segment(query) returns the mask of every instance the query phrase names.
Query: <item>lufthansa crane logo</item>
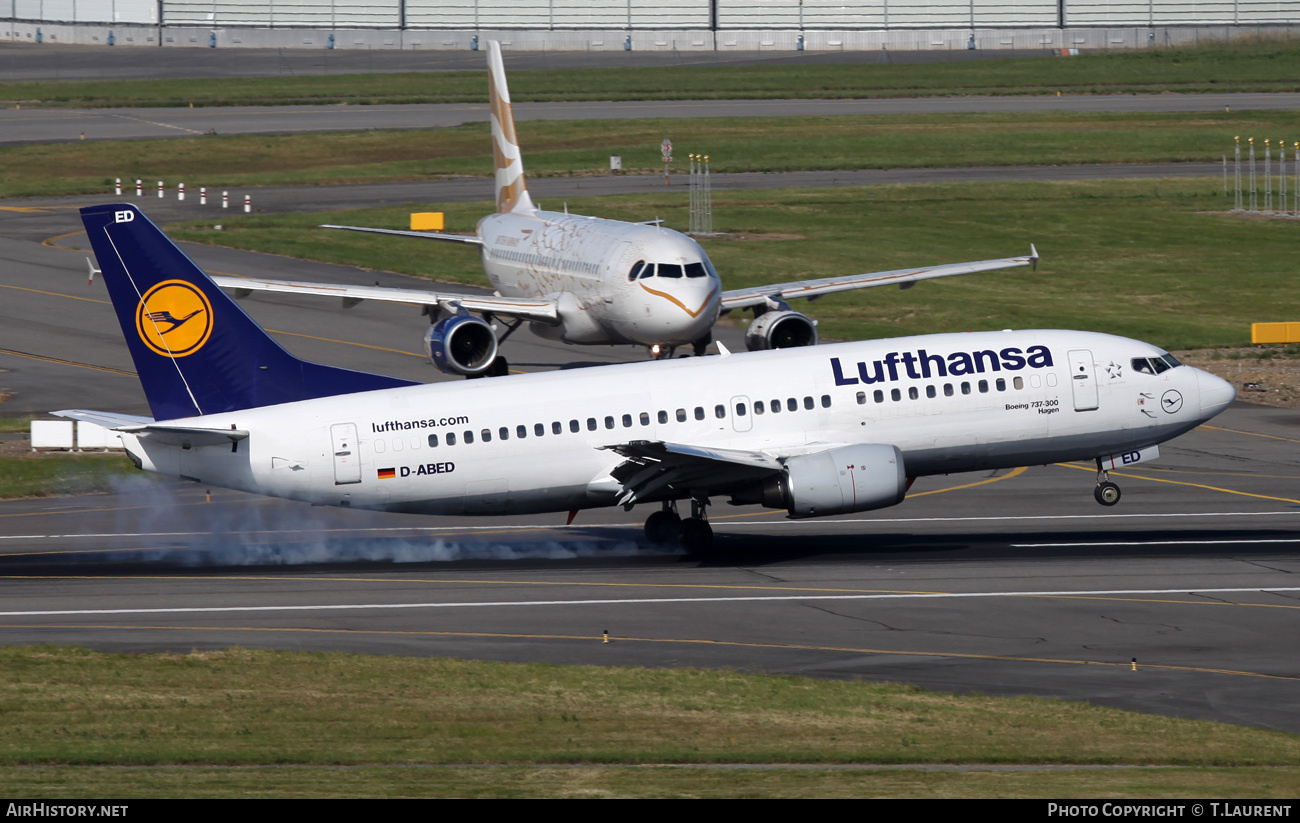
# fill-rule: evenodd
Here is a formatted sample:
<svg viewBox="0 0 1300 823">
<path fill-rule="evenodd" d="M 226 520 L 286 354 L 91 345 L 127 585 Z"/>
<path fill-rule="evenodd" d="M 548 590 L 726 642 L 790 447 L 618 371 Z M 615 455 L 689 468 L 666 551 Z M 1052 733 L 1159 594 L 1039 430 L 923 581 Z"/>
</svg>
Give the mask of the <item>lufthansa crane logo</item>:
<svg viewBox="0 0 1300 823">
<path fill-rule="evenodd" d="M 166 357 L 179 358 L 195 353 L 205 345 L 211 333 L 213 324 L 211 306 L 206 296 L 194 285 L 182 280 L 169 280 L 156 285 L 145 294 L 137 308 L 135 322 L 139 337 L 153 352 Z"/>
</svg>

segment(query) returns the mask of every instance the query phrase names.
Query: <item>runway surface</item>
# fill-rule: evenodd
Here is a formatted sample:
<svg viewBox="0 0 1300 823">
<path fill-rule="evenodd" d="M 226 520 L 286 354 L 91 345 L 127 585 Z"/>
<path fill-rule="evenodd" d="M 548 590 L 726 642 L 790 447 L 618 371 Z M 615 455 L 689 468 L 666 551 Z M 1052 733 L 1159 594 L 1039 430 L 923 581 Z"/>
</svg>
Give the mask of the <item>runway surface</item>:
<svg viewBox="0 0 1300 823">
<path fill-rule="evenodd" d="M 705 564 L 651 547 L 640 538 L 642 512 L 586 511 L 567 529 L 561 515 L 481 519 L 431 518 L 315 508 L 214 489 L 209 503 L 202 487 L 136 479 L 118 494 L 0 503 L 0 642 L 67 643 L 114 651 L 185 651 L 230 645 L 607 665 L 698 666 L 915 683 L 939 690 L 1057 697 L 1177 716 L 1213 719 L 1300 732 L 1295 623 L 1300 604 L 1300 470 L 1295 449 L 1300 429 L 1291 412 L 1242 405 L 1162 450 L 1160 463 L 1112 476 L 1126 492 L 1116 509 L 1104 509 L 1092 501 L 1093 467 L 1070 465 L 919 480 L 905 504 L 886 511 L 797 523 L 765 510 L 715 507 L 712 518 L 723 557 Z"/>
<path fill-rule="evenodd" d="M 487 102 L 479 104 L 333 105 L 117 109 L 98 109 L 15 107 L 0 108 L 0 145 L 87 140 L 113 140 L 221 135 L 280 134 L 388 129 L 445 128 L 473 122 L 489 122 Z M 796 100 L 610 101 L 513 103 L 516 121 L 748 117 L 986 113 L 1073 112 L 1091 113 L 1118 112 L 1138 113 L 1275 110 L 1291 110 L 1300 106 L 1300 93 L 1237 94 L 1154 94 L 1063 96 L 967 96 L 898 99 Z"/>
<path fill-rule="evenodd" d="M 73 643 L 124 651 L 182 651 L 231 645 L 607 664 L 722 666 L 820 676 L 905 681 L 944 690 L 1053 696 L 1176 715 L 1224 720 L 1300 732 L 1300 709 L 1291 697 L 1300 674 L 1294 638 L 1300 558 L 1300 414 L 1240 404 L 1207 427 L 1162 448 L 1162 460 L 1116 478 L 1126 494 L 1110 511 L 1093 502 L 1091 466 L 1047 466 L 1009 472 L 922 479 L 900 507 L 853 517 L 794 522 L 766 510 L 718 505 L 711 514 L 724 559 L 704 564 L 647 546 L 639 531 L 647 510 L 583 512 L 569 529 L 560 515 L 487 519 L 429 518 L 316 508 L 213 489 L 136 478 L 117 495 L 0 502 L 0 640 L 17 643 Z M 5 412 L 77 407 L 148 413 L 101 285 L 86 286 L 83 254 L 29 240 L 0 244 L 0 386 L 13 393 Z M 428 380 L 436 376 L 417 353 L 422 320 L 412 310 L 367 303 L 347 312 L 316 301 L 265 297 L 244 303 L 291 351 L 321 361 Z M 402 284 L 409 278 L 204 247 L 188 247 L 205 266 L 222 271 Z M 609 362 L 637 356 L 623 348 L 567 348 L 520 334 L 506 348 L 516 369 Z M 73 220 L 74 211 L 0 212 L 0 232 L 28 233 L 36 220 Z M 724 341 L 740 349 L 739 330 L 724 329 Z"/>
<path fill-rule="evenodd" d="M 644 509 L 583 512 L 571 528 L 560 515 L 490 519 L 430 518 L 316 508 L 214 489 L 135 477 L 113 495 L 0 502 L 0 643 L 74 643 L 116 651 L 177 651 L 238 645 L 618 665 L 732 667 L 828 677 L 904 681 L 949 691 L 1039 695 L 1300 732 L 1295 621 L 1300 607 L 1300 414 L 1239 403 L 1215 421 L 1162 448 L 1160 461 L 1112 476 L 1125 490 L 1119 506 L 1105 510 L 1092 500 L 1093 467 L 1069 464 L 919 480 L 902 506 L 860 515 L 796 523 L 767 510 L 716 505 L 710 515 L 724 555 L 706 564 L 650 547 L 639 536 Z M 101 283 L 88 287 L 75 207 L 104 197 L 0 204 L 0 388 L 12 393 L 4 414 L 77 407 L 148 413 Z M 244 304 L 291 352 L 326 362 L 425 380 L 435 376 L 417 353 L 423 321 L 415 311 L 367 303 L 346 312 L 318 301 L 262 296 Z M 205 267 L 223 272 L 402 285 L 408 277 L 187 245 Z M 358 187 L 264 191 L 266 209 L 448 198 L 430 183 L 421 187 Z M 515 367 L 527 370 L 637 358 L 627 349 L 563 347 L 520 334 L 505 347 Z M 191 205 L 164 201 L 147 209 L 161 220 L 192 214 Z M 727 327 L 723 341 L 739 349 L 739 331 Z M 450 187 L 487 188 L 478 181 L 447 181 Z"/>
</svg>

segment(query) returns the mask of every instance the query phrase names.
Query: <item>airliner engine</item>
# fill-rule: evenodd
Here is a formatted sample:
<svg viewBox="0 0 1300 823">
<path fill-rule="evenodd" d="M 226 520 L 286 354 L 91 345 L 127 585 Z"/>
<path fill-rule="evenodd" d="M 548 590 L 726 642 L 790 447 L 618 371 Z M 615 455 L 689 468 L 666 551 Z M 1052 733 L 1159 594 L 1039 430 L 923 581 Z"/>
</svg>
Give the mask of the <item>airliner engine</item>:
<svg viewBox="0 0 1300 823">
<path fill-rule="evenodd" d="M 816 322 L 805 315 L 795 311 L 786 309 L 765 312 L 754 319 L 749 325 L 746 331 L 746 343 L 748 350 L 755 351 L 816 345 L 818 341 Z"/>
<path fill-rule="evenodd" d="M 769 508 L 786 508 L 791 519 L 866 511 L 895 505 L 904 499 L 908 484 L 901 453 L 896 446 L 884 444 L 862 444 L 836 448 L 791 458 L 786 463 L 784 472 L 771 476 L 734 495 L 731 502 L 736 505 L 757 503 Z"/>
<path fill-rule="evenodd" d="M 465 375 L 471 377 L 488 374 L 497 358 L 497 338 L 490 325 L 484 319 L 471 315 L 454 315 L 429 326 L 424 337 L 424 351 L 434 366 L 444 373 Z"/>
</svg>

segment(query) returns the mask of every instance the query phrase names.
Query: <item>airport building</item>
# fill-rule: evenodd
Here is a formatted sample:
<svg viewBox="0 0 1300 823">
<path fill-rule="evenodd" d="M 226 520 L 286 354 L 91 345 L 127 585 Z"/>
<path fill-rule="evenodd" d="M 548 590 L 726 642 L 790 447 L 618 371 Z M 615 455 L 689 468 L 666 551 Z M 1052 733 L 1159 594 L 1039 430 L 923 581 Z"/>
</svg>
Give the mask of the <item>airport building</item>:
<svg viewBox="0 0 1300 823">
<path fill-rule="evenodd" d="M 271 0 L 257 3 L 238 0 L 0 0 L 0 42 L 78 43 L 123 46 L 434 49 L 476 49 L 485 38 L 499 39 L 507 50 L 872 50 L 993 49 L 1004 50 L 1144 48 L 1229 40 L 1242 37 L 1300 37 L 1300 0 L 837 0 L 329 0 Z"/>
</svg>

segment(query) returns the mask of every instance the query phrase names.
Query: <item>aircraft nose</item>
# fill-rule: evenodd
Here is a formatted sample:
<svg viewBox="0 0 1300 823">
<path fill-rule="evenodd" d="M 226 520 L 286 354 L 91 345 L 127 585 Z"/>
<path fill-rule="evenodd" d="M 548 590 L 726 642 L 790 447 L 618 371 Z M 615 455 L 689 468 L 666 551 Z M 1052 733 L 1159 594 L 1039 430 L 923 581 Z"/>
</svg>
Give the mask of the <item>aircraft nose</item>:
<svg viewBox="0 0 1300 823">
<path fill-rule="evenodd" d="M 1207 372 L 1199 370 L 1197 372 L 1200 406 L 1203 418 L 1207 420 L 1219 414 L 1232 404 L 1236 395 L 1235 389 L 1229 382 Z"/>
</svg>

